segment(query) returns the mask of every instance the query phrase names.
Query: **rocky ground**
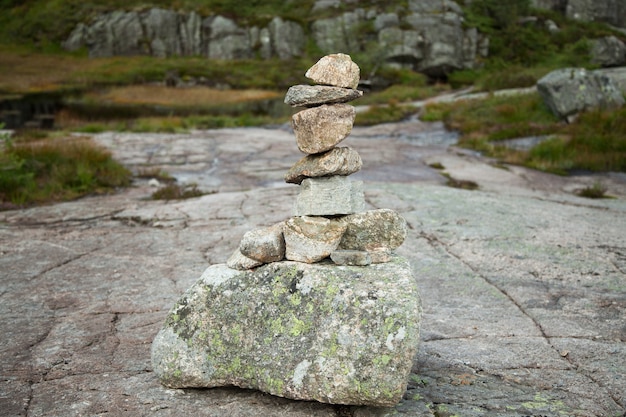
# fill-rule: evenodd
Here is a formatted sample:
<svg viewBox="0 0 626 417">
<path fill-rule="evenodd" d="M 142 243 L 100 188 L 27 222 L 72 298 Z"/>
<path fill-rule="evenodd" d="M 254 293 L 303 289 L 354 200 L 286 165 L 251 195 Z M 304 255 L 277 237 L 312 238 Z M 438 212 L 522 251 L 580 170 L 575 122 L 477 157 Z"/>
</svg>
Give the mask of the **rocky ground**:
<svg viewBox="0 0 626 417">
<path fill-rule="evenodd" d="M 148 198 L 154 190 L 145 179 L 113 195 L 91 197 L 72 202 L 0 213 L 0 415 L 7 416 L 338 416 L 624 416 L 626 408 L 626 177 L 616 174 L 558 177 L 517 167 L 500 167 L 477 154 L 451 147 L 455 137 L 438 126 L 414 121 L 356 129 L 344 143 L 356 149 L 364 160 L 364 169 L 353 177 L 364 181 L 368 208 L 391 208 L 403 214 L 411 228 L 408 239 L 397 251 L 410 260 L 422 294 L 424 309 L 420 350 L 404 400 L 394 409 L 347 407 L 292 401 L 238 388 L 170 390 L 160 386 L 150 367 L 150 346 L 170 307 L 210 264 L 226 262 L 245 231 L 289 218 L 298 186 L 283 183 L 284 174 L 300 156 L 292 134 L 286 127 L 213 130 L 180 135 L 100 134 L 95 138 L 135 171 L 161 168 L 182 181 L 193 181 L 212 195 L 176 202 L 153 201 Z M 454 179 L 475 181 L 480 188 L 473 192 L 446 186 L 446 178 L 428 165 L 438 161 Z M 591 200 L 575 196 L 575 190 L 601 182 L 613 199 Z"/>
</svg>

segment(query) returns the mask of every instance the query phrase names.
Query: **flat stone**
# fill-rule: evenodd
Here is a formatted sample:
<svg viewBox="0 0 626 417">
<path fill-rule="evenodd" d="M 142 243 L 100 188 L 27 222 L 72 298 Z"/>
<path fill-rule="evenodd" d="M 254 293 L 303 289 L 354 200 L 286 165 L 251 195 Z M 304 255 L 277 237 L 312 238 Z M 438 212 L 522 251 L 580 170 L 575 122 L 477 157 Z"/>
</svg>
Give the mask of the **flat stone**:
<svg viewBox="0 0 626 417">
<path fill-rule="evenodd" d="M 239 270 L 243 270 L 255 268 L 263 264 L 263 263 L 245 256 L 240 251 L 238 247 L 229 258 L 227 261 L 227 266 L 233 269 Z"/>
<path fill-rule="evenodd" d="M 296 107 L 313 107 L 325 104 L 335 104 L 348 102 L 356 99 L 362 96 L 363 92 L 355 89 L 327 86 L 294 85 L 288 89 L 284 102 L 289 105 Z"/>
<path fill-rule="evenodd" d="M 293 217 L 286 221 L 284 230 L 284 234 L 286 245 L 286 252 L 285 257 L 289 260 L 310 263 L 317 262 L 328 257 L 337 247 L 346 229 L 346 225 L 323 217 L 298 216 L 300 217 Z"/>
<path fill-rule="evenodd" d="M 306 77 L 319 84 L 341 87 L 351 88 L 355 89 L 358 85 L 360 77 L 360 70 L 357 64 L 353 62 L 349 55 L 340 53 L 328 55 L 323 57 L 305 73 Z"/>
<path fill-rule="evenodd" d="M 178 301 L 169 313 L 152 346 L 152 366 L 161 383 L 171 388 L 238 386 L 296 400 L 314 400 L 327 403 L 380 406 L 393 406 L 399 402 L 406 390 L 408 379 L 418 347 L 421 312 L 421 304 L 416 283 L 408 261 L 396 257 L 393 262 L 366 267 L 338 266 L 331 264 L 308 264 L 286 261 L 264 265 L 253 271 L 237 271 L 220 264 L 209 267 L 200 278 Z"/>
<path fill-rule="evenodd" d="M 340 265 L 362 266 L 366 266 L 371 264 L 372 262 L 368 252 L 366 251 L 342 250 L 336 250 L 330 254 L 331 259 L 335 264 Z"/>
<path fill-rule="evenodd" d="M 393 210 L 387 209 L 381 209 L 377 210 L 372 210 L 343 217 L 339 220 L 346 223 L 347 227 L 338 249 L 363 250 L 370 251 L 391 250 L 395 249 L 403 243 L 407 235 L 407 225 L 405 219 Z"/>
<path fill-rule="evenodd" d="M 285 243 L 283 235 L 283 229 L 284 223 L 282 222 L 271 226 L 254 230 L 245 233 L 240 243 L 239 249 L 242 254 L 247 257 L 263 263 L 276 262 L 284 259 L 285 251 Z"/>
<path fill-rule="evenodd" d="M 343 140 L 351 133 L 356 115 L 356 111 L 353 106 L 345 104 L 337 104 L 333 105 L 325 105 L 304 110 L 292 116 L 292 125 L 295 134 L 298 147 L 302 153 L 313 154 L 324 152 L 330 150 Z"/>
<path fill-rule="evenodd" d="M 296 199 L 294 211 L 294 216 L 325 216 L 344 215 L 356 213 L 364 210 L 365 204 L 363 189 L 363 183 L 360 181 L 350 181 L 349 177 L 341 176 L 333 176 L 331 177 L 309 178 L 303 180 L 300 186 L 300 191 Z"/>
<path fill-rule="evenodd" d="M 293 183 L 300 184 L 305 178 L 331 176 L 337 175 L 346 176 L 361 170 L 362 162 L 360 155 L 354 150 L 348 147 L 337 147 L 323 153 L 311 155 L 307 155 L 292 166 L 285 176 L 286 183 Z"/>
</svg>

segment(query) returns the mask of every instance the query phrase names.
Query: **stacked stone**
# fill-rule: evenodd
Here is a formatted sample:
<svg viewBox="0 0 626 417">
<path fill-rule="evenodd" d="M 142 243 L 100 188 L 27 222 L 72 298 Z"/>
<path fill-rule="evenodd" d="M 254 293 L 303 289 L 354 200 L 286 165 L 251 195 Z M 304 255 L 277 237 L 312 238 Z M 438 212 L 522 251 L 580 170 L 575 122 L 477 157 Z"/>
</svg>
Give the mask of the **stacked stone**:
<svg viewBox="0 0 626 417">
<path fill-rule="evenodd" d="M 326 56 L 306 73 L 321 86 L 292 86 L 285 100 L 290 104 L 309 108 L 293 116 L 293 124 L 299 148 L 307 155 L 289 170 L 285 180 L 301 185 L 293 217 L 278 224 L 246 233 L 227 265 L 211 265 L 173 307 L 152 345 L 152 363 L 155 374 L 169 388 L 238 386 L 298 400 L 314 400 L 335 404 L 393 406 L 403 398 L 418 347 L 421 316 L 421 305 L 417 285 L 408 260 L 389 254 L 406 238 L 406 222 L 392 210 L 363 211 L 365 205 L 361 183 L 346 178 L 361 168 L 361 159 L 353 149 L 335 146 L 351 132 L 355 111 L 346 102 L 362 95 L 355 88 L 358 82 L 358 68 L 346 54 Z M 341 266 L 319 261 L 329 258 Z"/>
<path fill-rule="evenodd" d="M 313 263 L 329 258 L 338 265 L 365 265 L 388 262 L 391 258 L 391 252 L 404 241 L 407 232 L 405 219 L 390 209 L 364 211 L 365 203 L 362 181 L 350 181 L 348 176 L 360 170 L 363 163 L 358 153 L 349 147 L 337 147 L 351 133 L 356 114 L 355 108 L 346 103 L 362 96 L 362 92 L 357 90 L 360 73 L 359 67 L 346 54 L 334 54 L 323 57 L 304 74 L 318 85 L 293 85 L 286 94 L 285 103 L 295 107 L 306 107 L 291 118 L 298 148 L 307 155 L 294 164 L 284 177 L 286 182 L 301 185 L 294 207 L 294 216 L 279 224 L 249 232 L 244 235 L 239 247 L 227 262 L 231 268 L 243 270 L 257 267 L 263 264 L 285 260 Z"/>
</svg>

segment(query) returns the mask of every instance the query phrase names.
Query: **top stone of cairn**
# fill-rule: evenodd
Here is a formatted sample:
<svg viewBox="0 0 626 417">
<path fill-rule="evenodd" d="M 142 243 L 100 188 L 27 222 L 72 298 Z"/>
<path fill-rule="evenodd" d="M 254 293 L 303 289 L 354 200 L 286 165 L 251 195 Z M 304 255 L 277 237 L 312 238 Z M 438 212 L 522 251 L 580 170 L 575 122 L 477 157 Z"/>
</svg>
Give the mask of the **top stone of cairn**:
<svg viewBox="0 0 626 417">
<path fill-rule="evenodd" d="M 349 55 L 339 53 L 325 56 L 322 58 L 305 73 L 305 76 L 318 84 L 355 89 L 358 85 L 360 77 L 360 70 L 357 64 L 353 62 Z"/>
</svg>

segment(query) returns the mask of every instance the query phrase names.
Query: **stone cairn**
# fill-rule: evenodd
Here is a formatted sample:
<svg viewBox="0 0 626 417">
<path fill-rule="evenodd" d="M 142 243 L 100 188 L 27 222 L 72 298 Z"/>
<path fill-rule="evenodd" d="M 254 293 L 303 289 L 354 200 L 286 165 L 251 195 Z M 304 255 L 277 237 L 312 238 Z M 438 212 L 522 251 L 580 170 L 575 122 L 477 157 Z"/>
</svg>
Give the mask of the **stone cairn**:
<svg viewBox="0 0 626 417">
<path fill-rule="evenodd" d="M 285 103 L 295 107 L 307 107 L 292 117 L 292 124 L 299 150 L 307 155 L 292 166 L 285 176 L 286 183 L 300 184 L 300 192 L 295 203 L 294 216 L 284 222 L 269 227 L 248 232 L 244 235 L 239 247 L 226 263 L 232 268 L 242 270 L 254 268 L 267 263 L 287 260 L 310 263 L 319 262 L 330 257 L 336 265 L 364 265 L 387 262 L 391 259 L 391 252 L 403 243 L 407 232 L 405 220 L 395 212 L 387 209 L 364 211 L 365 203 L 362 182 L 349 180 L 348 176 L 362 168 L 362 160 L 356 151 L 348 147 L 336 147 L 351 133 L 356 114 L 355 108 L 345 103 L 362 96 L 362 91 L 356 90 L 360 75 L 359 67 L 346 54 L 333 54 L 323 58 L 306 72 L 305 76 L 319 84 L 314 86 L 304 85 L 291 86 L 286 95 Z"/>
<path fill-rule="evenodd" d="M 408 262 L 391 252 L 404 241 L 407 232 L 405 220 L 392 210 L 364 210 L 363 184 L 347 177 L 361 168 L 362 162 L 357 152 L 347 147 L 336 146 L 350 134 L 356 114 L 354 107 L 344 103 L 362 96 L 358 90 L 359 68 L 347 54 L 333 54 L 325 57 L 307 71 L 306 76 L 318 84 L 313 86 L 298 85 L 290 88 L 285 100 L 289 105 L 307 107 L 292 118 L 298 148 L 307 155 L 295 164 L 284 177 L 288 183 L 300 184 L 293 217 L 279 224 L 247 232 L 227 263 L 209 266 L 195 284 L 187 290 L 170 311 L 152 346 L 152 366 L 161 383 L 171 388 L 237 386 L 297 400 L 315 400 L 332 404 L 390 406 L 397 404 L 404 394 L 418 346 L 421 315 L 419 292 Z"/>
</svg>

